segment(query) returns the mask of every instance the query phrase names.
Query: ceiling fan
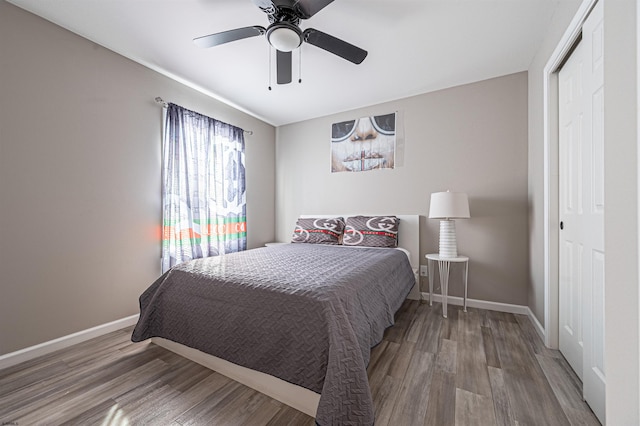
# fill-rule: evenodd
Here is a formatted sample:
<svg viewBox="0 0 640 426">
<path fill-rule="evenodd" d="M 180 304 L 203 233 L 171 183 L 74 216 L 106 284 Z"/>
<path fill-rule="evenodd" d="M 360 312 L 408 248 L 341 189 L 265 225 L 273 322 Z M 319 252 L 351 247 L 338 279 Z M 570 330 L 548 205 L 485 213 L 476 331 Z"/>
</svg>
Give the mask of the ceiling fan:
<svg viewBox="0 0 640 426">
<path fill-rule="evenodd" d="M 308 28 L 303 31 L 299 28 L 300 19 L 308 19 L 334 1 L 332 0 L 252 0 L 254 4 L 267 14 L 270 24 L 267 28 L 260 26 L 249 26 L 198 37 L 193 40 L 196 45 L 203 48 L 207 48 L 242 39 L 266 34 L 267 42 L 276 49 L 277 84 L 284 84 L 290 83 L 292 79 L 292 52 L 305 42 L 325 50 L 358 65 L 367 57 L 367 51 L 328 34 L 312 28 Z"/>
</svg>

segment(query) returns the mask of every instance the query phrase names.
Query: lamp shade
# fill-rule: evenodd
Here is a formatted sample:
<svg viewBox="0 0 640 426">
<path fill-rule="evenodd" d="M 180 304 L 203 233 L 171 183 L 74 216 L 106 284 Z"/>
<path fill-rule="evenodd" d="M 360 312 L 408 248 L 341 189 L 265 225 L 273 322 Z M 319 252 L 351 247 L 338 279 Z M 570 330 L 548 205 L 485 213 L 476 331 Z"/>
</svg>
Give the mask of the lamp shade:
<svg viewBox="0 0 640 426">
<path fill-rule="evenodd" d="M 455 219 L 470 218 L 468 199 L 467 194 L 463 193 L 446 191 L 447 192 L 439 192 L 431 194 L 430 208 L 429 213 L 429 218 L 436 219 Z"/>
</svg>

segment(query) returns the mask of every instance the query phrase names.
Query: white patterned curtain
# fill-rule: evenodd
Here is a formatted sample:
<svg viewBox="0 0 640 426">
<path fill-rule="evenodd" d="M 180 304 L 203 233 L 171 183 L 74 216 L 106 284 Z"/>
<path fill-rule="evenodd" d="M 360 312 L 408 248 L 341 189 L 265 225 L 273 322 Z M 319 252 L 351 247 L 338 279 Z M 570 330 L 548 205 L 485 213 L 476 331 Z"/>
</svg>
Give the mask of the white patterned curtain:
<svg viewBox="0 0 640 426">
<path fill-rule="evenodd" d="M 166 271 L 175 265 L 188 260 L 246 250 L 246 210 L 244 132 L 239 128 L 170 103 L 167 109 L 163 151 L 163 223 L 162 272 Z"/>
</svg>

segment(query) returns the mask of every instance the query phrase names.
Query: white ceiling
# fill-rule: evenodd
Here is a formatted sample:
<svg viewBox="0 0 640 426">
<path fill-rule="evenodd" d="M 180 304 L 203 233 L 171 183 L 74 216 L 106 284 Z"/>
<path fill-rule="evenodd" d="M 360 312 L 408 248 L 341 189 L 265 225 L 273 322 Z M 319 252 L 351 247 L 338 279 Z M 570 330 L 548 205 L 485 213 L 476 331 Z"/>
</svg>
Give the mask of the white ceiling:
<svg viewBox="0 0 640 426">
<path fill-rule="evenodd" d="M 580 0 L 336 0 L 310 19 L 300 23 L 302 29 L 312 27 L 354 44 L 370 52 L 362 64 L 355 65 L 307 43 L 302 46 L 302 83 L 298 84 L 298 60 L 294 53 L 293 84 L 275 85 L 275 60 L 272 81 L 273 90 L 269 91 L 269 47 L 265 38 L 255 37 L 207 49 L 197 48 L 191 40 L 195 37 L 251 25 L 268 26 L 267 16 L 248 0 L 7 0 L 12 3 L 127 57 L 190 85 L 276 126 L 526 70 L 537 50 L 559 3 L 567 1 L 577 5 Z"/>
</svg>

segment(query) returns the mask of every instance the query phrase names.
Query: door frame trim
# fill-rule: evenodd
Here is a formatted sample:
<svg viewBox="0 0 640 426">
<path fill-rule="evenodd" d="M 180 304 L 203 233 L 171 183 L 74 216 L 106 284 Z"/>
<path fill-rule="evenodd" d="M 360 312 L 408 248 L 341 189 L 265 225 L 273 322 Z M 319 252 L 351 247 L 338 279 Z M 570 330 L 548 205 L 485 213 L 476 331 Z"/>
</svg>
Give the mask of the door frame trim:
<svg viewBox="0 0 640 426">
<path fill-rule="evenodd" d="M 572 20 L 544 67 L 543 76 L 543 127 L 544 149 L 544 231 L 544 339 L 546 347 L 558 348 L 559 342 L 559 260 L 559 217 L 558 208 L 559 176 L 558 159 L 559 155 L 558 126 L 558 79 L 557 72 L 558 68 L 569 54 L 576 40 L 580 37 L 583 24 L 598 0 L 583 0 Z"/>
</svg>

